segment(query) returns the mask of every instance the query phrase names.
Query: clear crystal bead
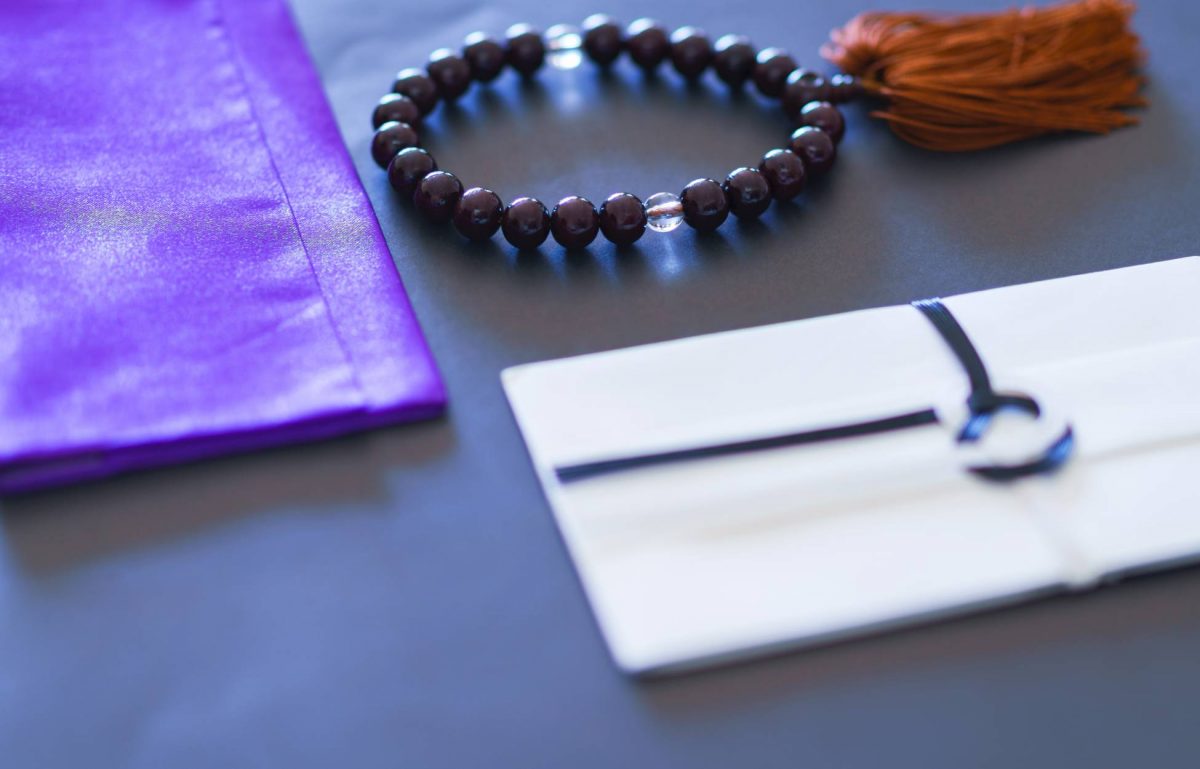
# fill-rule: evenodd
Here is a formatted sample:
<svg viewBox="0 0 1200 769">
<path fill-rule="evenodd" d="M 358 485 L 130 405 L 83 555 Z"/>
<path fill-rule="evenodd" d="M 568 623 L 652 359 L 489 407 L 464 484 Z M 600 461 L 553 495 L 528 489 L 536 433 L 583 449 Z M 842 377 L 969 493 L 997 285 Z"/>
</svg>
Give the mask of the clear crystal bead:
<svg viewBox="0 0 1200 769">
<path fill-rule="evenodd" d="M 572 25 L 561 24 L 553 26 L 547 30 L 545 37 L 547 60 L 554 68 L 567 70 L 579 67 L 583 61 L 582 42 L 582 36 L 579 28 Z"/>
<path fill-rule="evenodd" d="M 677 195 L 666 192 L 660 192 L 649 197 L 645 202 L 644 206 L 647 217 L 647 223 L 650 228 L 658 232 L 668 232 L 678 228 L 683 221 L 683 207 L 680 199 Z"/>
</svg>

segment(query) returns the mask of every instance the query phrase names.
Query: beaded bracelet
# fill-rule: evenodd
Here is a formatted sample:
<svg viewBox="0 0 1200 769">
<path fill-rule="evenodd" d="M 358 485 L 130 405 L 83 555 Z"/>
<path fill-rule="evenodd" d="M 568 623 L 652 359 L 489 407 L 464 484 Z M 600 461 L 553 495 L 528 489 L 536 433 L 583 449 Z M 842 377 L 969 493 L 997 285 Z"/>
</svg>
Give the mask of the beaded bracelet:
<svg viewBox="0 0 1200 769">
<path fill-rule="evenodd" d="M 639 239 L 647 227 L 658 232 L 672 231 L 684 221 L 701 233 L 717 229 L 732 212 L 737 219 L 756 219 L 776 200 L 791 200 L 803 190 L 807 179 L 827 172 L 834 163 L 845 120 L 834 104 L 855 98 L 863 91 L 857 79 L 848 75 L 824 76 L 799 67 L 791 56 L 779 48 L 756 50 L 744 36 L 727 35 L 712 43 L 703 31 L 685 26 L 670 34 L 656 21 L 640 18 L 624 30 L 608 16 L 594 15 L 586 19 L 581 30 L 564 24 L 549 29 L 545 37 L 525 23 L 509 27 L 503 42 L 479 32 L 467 36 L 460 54 L 446 47 L 433 52 L 424 71 L 412 67 L 399 72 L 391 93 L 383 97 L 373 111 L 374 134 L 371 149 L 375 163 L 386 169 L 390 185 L 434 223 L 451 221 L 459 233 L 472 241 L 488 240 L 498 231 L 517 249 L 536 249 L 551 235 L 568 250 L 586 248 L 601 231 L 612 243 L 626 247 Z M 439 169 L 435 159 L 419 144 L 418 126 L 440 101 L 453 102 L 466 93 L 472 82 L 490 83 L 508 66 L 524 77 L 531 77 L 548 60 L 553 67 L 574 68 L 586 56 L 602 68 L 610 66 L 624 49 L 645 72 L 652 72 L 668 57 L 680 76 L 696 81 L 711 64 L 719 78 L 735 89 L 752 79 L 761 95 L 780 99 L 785 113 L 798 124 L 785 147 L 768 150 L 756 168 L 741 166 L 720 182 L 704 177 L 688 183 L 679 195 L 659 191 L 644 202 L 629 192 L 614 193 L 598 208 L 581 196 L 563 197 L 551 211 L 533 197 L 518 197 L 506 206 L 496 192 L 480 186 L 465 190 L 457 176 Z"/>
</svg>

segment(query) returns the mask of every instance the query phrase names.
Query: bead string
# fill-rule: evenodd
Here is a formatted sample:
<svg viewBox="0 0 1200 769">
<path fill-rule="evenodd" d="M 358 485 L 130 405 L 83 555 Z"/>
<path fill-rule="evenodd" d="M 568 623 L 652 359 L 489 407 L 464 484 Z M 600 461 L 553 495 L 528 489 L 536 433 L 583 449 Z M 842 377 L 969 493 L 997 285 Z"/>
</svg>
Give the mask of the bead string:
<svg viewBox="0 0 1200 769">
<path fill-rule="evenodd" d="M 857 78 L 847 75 L 824 76 L 799 67 L 788 53 L 775 47 L 756 50 L 744 36 L 726 35 L 712 43 L 702 30 L 685 26 L 670 33 L 658 22 L 641 18 L 624 29 L 608 16 L 594 15 L 586 19 L 581 30 L 565 25 L 554 26 L 544 35 L 525 23 L 509 27 L 502 42 L 479 31 L 468 36 L 460 52 L 445 47 L 432 53 L 424 70 L 413 67 L 399 71 L 392 89 L 373 110 L 372 157 L 386 171 L 390 185 L 434 223 L 451 221 L 457 231 L 471 241 L 489 240 L 499 229 L 517 249 L 536 249 L 551 235 L 566 249 L 584 249 L 601 233 L 619 247 L 635 243 L 647 228 L 667 233 L 685 222 L 701 233 L 717 229 L 731 213 L 742 220 L 759 217 L 774 200 L 787 201 L 799 195 L 808 180 L 832 168 L 845 121 L 834 104 L 855 98 L 863 92 Z M 644 202 L 629 192 L 614 193 L 598 208 L 579 195 L 563 198 L 550 211 L 534 197 L 518 197 L 506 205 L 496 193 L 480 186 L 465 190 L 456 176 L 439 168 L 431 154 L 419 146 L 418 126 L 440 101 L 453 102 L 466 93 L 473 82 L 490 83 L 508 66 L 525 78 L 532 77 L 548 59 L 553 67 L 573 68 L 586 57 L 602 68 L 612 65 L 624 50 L 643 71 L 653 72 L 668 58 L 678 74 L 693 82 L 710 67 L 733 89 L 752 81 L 762 95 L 779 99 L 785 113 L 797 123 L 785 147 L 768 150 L 757 166 L 736 168 L 721 182 L 707 178 L 693 180 L 678 194 L 658 192 Z"/>
</svg>

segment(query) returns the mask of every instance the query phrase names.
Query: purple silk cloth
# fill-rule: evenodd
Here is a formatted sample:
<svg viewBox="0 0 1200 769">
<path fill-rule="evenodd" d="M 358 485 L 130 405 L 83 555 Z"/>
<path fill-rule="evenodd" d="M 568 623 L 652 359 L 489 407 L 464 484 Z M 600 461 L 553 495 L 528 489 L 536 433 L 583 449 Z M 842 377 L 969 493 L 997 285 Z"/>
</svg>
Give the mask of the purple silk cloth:
<svg viewBox="0 0 1200 769">
<path fill-rule="evenodd" d="M 0 492 L 20 491 L 245 449 L 325 437 L 367 427 L 437 415 L 445 406 L 444 390 L 375 219 L 288 10 L 280 0 L 0 0 Z"/>
</svg>

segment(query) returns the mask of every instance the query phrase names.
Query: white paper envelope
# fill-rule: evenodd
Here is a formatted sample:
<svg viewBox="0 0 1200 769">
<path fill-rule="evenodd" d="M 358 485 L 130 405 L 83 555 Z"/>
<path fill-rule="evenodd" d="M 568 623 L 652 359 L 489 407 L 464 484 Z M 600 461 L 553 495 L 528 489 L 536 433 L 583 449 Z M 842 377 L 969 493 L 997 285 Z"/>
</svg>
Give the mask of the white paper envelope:
<svg viewBox="0 0 1200 769">
<path fill-rule="evenodd" d="M 630 673 L 673 669 L 861 633 L 1053 591 L 1094 585 L 1104 577 L 1200 556 L 1200 258 L 1194 257 L 959 296 L 944 300 L 981 355 L 998 390 L 1017 390 L 1034 396 L 1047 412 L 1039 424 L 1070 423 L 1076 438 L 1074 453 L 1061 471 L 1004 484 L 983 480 L 964 470 L 970 459 L 950 423 L 968 393 L 964 368 L 927 319 L 911 306 L 881 308 L 516 367 L 503 372 L 503 382 L 540 477 L 614 657 Z M 933 406 L 944 422 L 864 437 L 634 468 L 563 483 L 555 473 L 563 466 L 746 440 L 887 417 Z"/>
</svg>

